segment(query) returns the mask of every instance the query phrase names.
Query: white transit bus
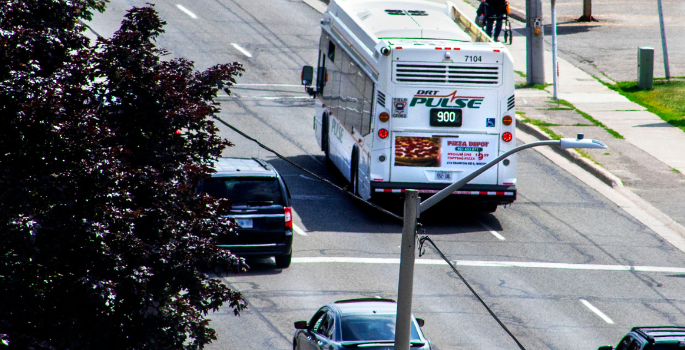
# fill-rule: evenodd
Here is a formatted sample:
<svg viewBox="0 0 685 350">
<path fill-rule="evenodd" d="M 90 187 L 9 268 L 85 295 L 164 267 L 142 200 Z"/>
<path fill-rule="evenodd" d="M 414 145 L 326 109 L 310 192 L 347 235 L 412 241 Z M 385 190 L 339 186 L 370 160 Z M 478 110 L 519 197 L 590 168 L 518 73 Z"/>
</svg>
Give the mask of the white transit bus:
<svg viewBox="0 0 685 350">
<path fill-rule="evenodd" d="M 501 43 L 494 42 L 452 3 L 441 4 L 426 1 L 350 0 L 332 0 L 321 22 L 321 34 L 317 69 L 306 65 L 302 72 L 302 82 L 310 94 L 317 99 L 313 124 L 317 140 L 329 162 L 335 165 L 353 186 L 355 192 L 365 199 L 396 196 L 407 189 L 417 189 L 423 198 L 431 195 L 515 146 L 514 74 L 512 56 Z M 513 155 L 479 176 L 449 198 L 493 212 L 498 205 L 512 203 L 516 197 L 516 159 Z"/>
</svg>

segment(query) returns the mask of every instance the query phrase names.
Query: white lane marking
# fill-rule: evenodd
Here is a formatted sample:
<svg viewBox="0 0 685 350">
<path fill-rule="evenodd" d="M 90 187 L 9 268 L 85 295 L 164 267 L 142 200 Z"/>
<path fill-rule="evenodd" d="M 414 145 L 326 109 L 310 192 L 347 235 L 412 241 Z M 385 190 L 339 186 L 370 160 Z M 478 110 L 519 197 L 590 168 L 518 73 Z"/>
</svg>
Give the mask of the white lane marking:
<svg viewBox="0 0 685 350">
<path fill-rule="evenodd" d="M 257 96 L 251 97 L 253 96 L 245 96 L 243 97 L 256 98 L 261 98 L 269 100 L 284 99 L 312 99 L 311 96 L 273 96 L 275 97 L 269 96 L 262 96 L 264 97 Z"/>
<path fill-rule="evenodd" d="M 589 309 L 596 314 L 601 318 L 607 323 L 610 324 L 614 324 L 614 321 L 612 320 L 605 314 L 586 300 L 582 299 L 579 299 L 581 303 L 582 303 Z"/>
<path fill-rule="evenodd" d="M 634 266 L 622 265 L 577 264 L 565 263 L 533 262 L 482 261 L 457 260 L 456 265 L 460 266 L 483 267 L 505 267 L 538 268 L 576 270 L 618 271 L 652 272 L 675 273 L 685 273 L 685 267 Z M 347 257 L 292 257 L 292 263 L 353 263 L 376 264 L 399 264 L 399 258 L 369 258 Z M 418 265 L 446 265 L 443 259 L 418 259 L 414 262 Z"/>
<path fill-rule="evenodd" d="M 238 83 L 240 84 L 236 84 L 232 85 L 235 87 L 246 86 L 265 86 L 284 87 L 302 87 L 302 85 L 288 84 L 269 84 L 263 83 L 265 84 L 257 83 L 253 84 L 245 83 Z"/>
<path fill-rule="evenodd" d="M 506 240 L 506 238 L 497 232 L 481 221 L 478 221 L 481 226 L 482 226 L 497 238 L 500 240 Z"/>
<path fill-rule="evenodd" d="M 237 44 L 235 43 L 231 43 L 232 46 L 239 51 L 249 58 L 253 56 L 247 51 L 241 47 Z"/>
<path fill-rule="evenodd" d="M 293 228 L 292 226 L 294 232 L 302 236 L 308 236 L 306 232 L 299 227 L 297 225 L 293 224 Z"/>
<path fill-rule="evenodd" d="M 194 13 L 187 9 L 183 6 L 179 4 L 177 4 L 176 7 L 185 13 L 189 16 L 194 19 L 196 19 L 198 18 Z"/>
</svg>

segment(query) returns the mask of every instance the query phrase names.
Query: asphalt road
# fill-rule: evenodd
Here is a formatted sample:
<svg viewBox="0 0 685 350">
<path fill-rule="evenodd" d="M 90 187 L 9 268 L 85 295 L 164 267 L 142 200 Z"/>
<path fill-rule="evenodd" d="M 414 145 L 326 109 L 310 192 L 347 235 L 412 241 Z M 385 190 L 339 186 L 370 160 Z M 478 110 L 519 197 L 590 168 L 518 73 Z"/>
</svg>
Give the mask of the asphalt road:
<svg viewBox="0 0 685 350">
<path fill-rule="evenodd" d="M 535 151 L 519 153 L 518 200 L 510 208 L 500 208 L 494 215 L 466 213 L 443 207 L 428 213 L 422 219 L 427 233 L 450 259 L 460 261 L 460 271 L 528 349 L 595 349 L 601 345 L 614 345 L 631 327 L 641 325 L 685 325 L 685 256 L 628 214 Z M 251 272 L 223 278 L 228 285 L 243 292 L 250 308 L 236 318 L 228 308 L 210 316 L 220 339 L 208 349 L 291 349 L 294 321 L 310 318 L 319 306 L 339 299 L 375 296 L 396 298 L 398 265 L 386 259 L 398 259 L 401 227 L 390 219 L 366 207 L 356 205 L 341 192 L 307 175 L 220 125 L 222 134 L 237 145 L 225 152 L 225 156 L 255 156 L 269 159 L 288 181 L 296 214 L 295 223 L 307 235 L 295 234 L 293 264 L 289 269 L 277 270 L 270 260 L 250 261 Z M 182 56 L 195 61 L 199 70 L 220 62 L 243 61 L 246 70 L 232 96 L 221 96 L 221 118 L 270 146 L 294 162 L 341 184 L 340 176 L 325 167 L 312 130 L 313 103 L 298 85 L 300 66 L 315 63 L 320 14 L 298 0 L 178 0 L 174 3 L 160 2 L 155 7 L 169 24 L 157 44 L 168 49 L 173 57 Z M 513 342 L 430 247 L 415 269 L 414 314 L 427 320 L 423 331 L 438 349 L 517 349 Z M 90 26 L 105 37 L 113 33 L 127 7 L 144 5 L 145 1 L 112 0 L 106 13 L 96 17 Z M 591 310 L 587 305 L 595 307 L 605 318 Z M 328 258 L 338 258 L 336 262 L 326 262 Z"/>
</svg>

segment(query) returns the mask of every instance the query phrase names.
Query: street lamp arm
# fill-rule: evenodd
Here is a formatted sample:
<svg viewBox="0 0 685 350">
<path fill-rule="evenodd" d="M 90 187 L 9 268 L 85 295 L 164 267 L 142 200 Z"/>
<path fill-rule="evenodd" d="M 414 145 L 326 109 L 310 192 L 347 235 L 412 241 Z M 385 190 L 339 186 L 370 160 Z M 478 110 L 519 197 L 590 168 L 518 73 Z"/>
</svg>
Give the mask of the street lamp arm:
<svg viewBox="0 0 685 350">
<path fill-rule="evenodd" d="M 548 140 L 546 141 L 541 141 L 529 143 L 516 147 L 508 151 L 459 180 L 420 203 L 420 207 L 419 214 L 430 208 L 478 176 L 510 155 L 525 149 L 540 146 L 561 145 L 561 140 Z"/>
</svg>

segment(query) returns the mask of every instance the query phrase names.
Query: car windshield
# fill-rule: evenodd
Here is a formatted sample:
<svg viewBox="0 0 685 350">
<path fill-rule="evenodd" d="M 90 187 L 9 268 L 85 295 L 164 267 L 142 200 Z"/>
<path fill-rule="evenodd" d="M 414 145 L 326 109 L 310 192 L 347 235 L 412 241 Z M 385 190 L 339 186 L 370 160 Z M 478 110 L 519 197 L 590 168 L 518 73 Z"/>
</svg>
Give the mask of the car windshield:
<svg viewBox="0 0 685 350">
<path fill-rule="evenodd" d="M 259 177 L 234 177 L 230 178 L 211 178 L 205 180 L 202 187 L 202 191 L 216 198 L 227 198 L 231 200 L 234 205 L 283 205 L 283 200 L 279 184 L 277 178 Z"/>
<path fill-rule="evenodd" d="M 342 317 L 342 335 L 343 341 L 395 341 L 395 327 L 396 315 L 351 315 Z M 413 321 L 411 327 L 411 341 L 420 341 L 419 335 Z"/>
</svg>

